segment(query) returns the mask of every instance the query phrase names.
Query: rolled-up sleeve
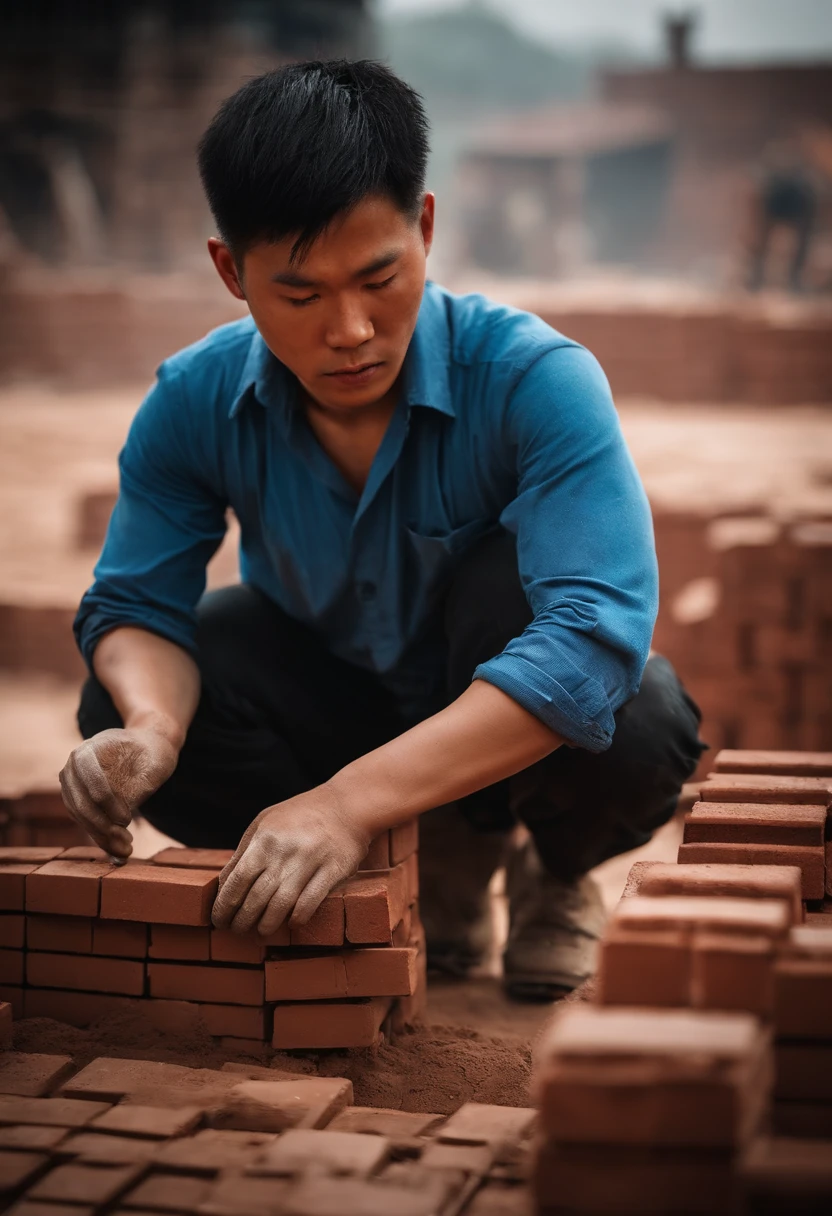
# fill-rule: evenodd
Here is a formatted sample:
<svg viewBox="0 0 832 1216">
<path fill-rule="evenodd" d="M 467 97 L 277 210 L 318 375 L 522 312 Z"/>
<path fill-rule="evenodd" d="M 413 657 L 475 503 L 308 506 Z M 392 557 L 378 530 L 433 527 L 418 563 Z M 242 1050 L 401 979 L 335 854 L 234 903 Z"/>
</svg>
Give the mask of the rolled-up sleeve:
<svg viewBox="0 0 832 1216">
<path fill-rule="evenodd" d="M 100 559 L 95 567 L 95 582 L 83 598 L 75 622 L 76 640 L 89 666 L 99 638 L 118 626 L 133 625 L 157 633 L 194 654 L 195 650 L 195 607 L 205 587 L 207 563 L 218 547 L 225 532 L 225 501 L 213 488 L 204 455 L 203 435 L 194 423 L 179 375 L 167 373 L 163 364 L 158 379 L 136 414 L 119 460 L 120 489 Z"/>
<path fill-rule="evenodd" d="M 609 747 L 614 731 L 613 713 L 638 691 L 652 636 L 658 604 L 658 577 L 651 517 L 645 494 L 622 435 L 607 381 L 596 360 L 583 348 L 566 346 L 545 352 L 520 378 L 507 404 L 503 439 L 516 464 L 518 494 L 501 516 L 501 524 L 516 534 L 519 572 L 534 618 L 531 624 L 499 654 L 476 669 L 473 676 L 496 685 L 572 744 L 597 753 Z"/>
</svg>

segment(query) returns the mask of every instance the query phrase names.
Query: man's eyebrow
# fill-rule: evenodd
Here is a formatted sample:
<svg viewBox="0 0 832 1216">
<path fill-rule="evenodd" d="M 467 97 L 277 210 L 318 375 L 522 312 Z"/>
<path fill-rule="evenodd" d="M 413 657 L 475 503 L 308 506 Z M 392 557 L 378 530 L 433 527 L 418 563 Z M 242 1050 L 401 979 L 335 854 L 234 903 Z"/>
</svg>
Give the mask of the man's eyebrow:
<svg viewBox="0 0 832 1216">
<path fill-rule="evenodd" d="M 378 273 L 389 267 L 401 257 L 402 249 L 393 249 L 381 255 L 355 272 L 352 278 L 359 279 L 368 277 Z M 301 289 L 310 289 L 320 286 L 319 282 L 315 281 L 293 271 L 283 271 L 275 273 L 272 277 L 272 282 L 292 288 Z"/>
</svg>

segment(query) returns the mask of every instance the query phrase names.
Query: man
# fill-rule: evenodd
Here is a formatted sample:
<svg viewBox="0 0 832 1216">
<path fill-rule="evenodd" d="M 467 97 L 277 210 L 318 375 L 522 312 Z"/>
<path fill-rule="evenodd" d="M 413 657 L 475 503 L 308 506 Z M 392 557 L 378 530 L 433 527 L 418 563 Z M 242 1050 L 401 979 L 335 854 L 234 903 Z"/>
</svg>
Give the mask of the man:
<svg viewBox="0 0 832 1216">
<path fill-rule="evenodd" d="M 585 873 L 603 859 L 641 843 L 672 814 L 680 787 L 699 759 L 698 714 L 664 659 L 647 657 L 658 596 L 649 508 L 621 435 L 606 381 L 593 356 L 531 315 L 424 284 L 434 224 L 434 198 L 424 190 L 428 127 L 418 95 L 379 64 L 334 62 L 293 65 L 251 81 L 223 105 L 200 144 L 200 170 L 219 233 L 208 248 L 224 286 L 252 312 L 167 360 L 135 419 L 120 460 L 121 489 L 95 579 L 77 614 L 77 637 L 92 670 L 78 713 L 84 738 L 61 774 L 67 806 L 98 842 L 118 859 L 130 854 L 130 817 L 137 812 L 185 844 L 237 848 L 221 879 L 214 924 L 270 934 L 284 921 L 302 925 L 334 886 L 356 870 L 373 836 L 422 814 L 423 913 L 432 961 L 461 973 L 481 954 L 488 882 L 516 823 L 529 830 L 508 860 L 512 921 L 505 980 L 517 995 L 548 995 L 572 988 L 589 973 L 602 920 L 600 899 Z M 206 564 L 221 542 L 229 505 L 240 521 L 242 584 L 203 596 Z"/>
</svg>

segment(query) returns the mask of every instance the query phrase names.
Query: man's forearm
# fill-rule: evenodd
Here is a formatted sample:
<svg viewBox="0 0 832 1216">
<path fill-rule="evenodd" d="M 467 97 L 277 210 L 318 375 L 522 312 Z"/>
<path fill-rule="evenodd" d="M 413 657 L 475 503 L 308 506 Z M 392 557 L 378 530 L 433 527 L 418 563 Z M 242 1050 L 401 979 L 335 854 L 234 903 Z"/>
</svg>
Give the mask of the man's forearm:
<svg viewBox="0 0 832 1216">
<path fill-rule="evenodd" d="M 163 734 L 177 750 L 181 748 L 198 703 L 200 692 L 200 675 L 196 663 L 181 647 L 151 632 L 126 625 L 106 634 L 97 645 L 93 659 L 93 668 L 99 681 L 110 694 L 126 728 L 150 728 Z"/>
<path fill-rule="evenodd" d="M 483 680 L 476 680 L 454 703 L 397 738 L 343 768 L 327 783 L 350 816 L 361 820 L 373 836 L 428 809 L 459 798 L 516 773 L 556 750 L 565 741 L 501 690 Z"/>
</svg>

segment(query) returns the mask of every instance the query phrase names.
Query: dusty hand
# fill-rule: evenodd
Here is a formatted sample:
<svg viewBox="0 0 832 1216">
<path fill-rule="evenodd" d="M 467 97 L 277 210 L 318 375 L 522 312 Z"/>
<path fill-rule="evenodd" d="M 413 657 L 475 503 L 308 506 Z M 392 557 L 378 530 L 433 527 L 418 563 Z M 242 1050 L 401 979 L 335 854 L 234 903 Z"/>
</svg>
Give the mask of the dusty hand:
<svg viewBox="0 0 832 1216">
<path fill-rule="evenodd" d="M 106 730 L 87 740 L 73 751 L 60 775 L 63 799 L 71 815 L 99 846 L 115 857 L 128 857 L 132 850 L 132 837 L 127 828 L 139 806 L 167 780 L 176 767 L 179 752 L 162 733 L 149 728 Z"/>
<path fill-rule="evenodd" d="M 275 932 L 288 916 L 290 925 L 305 925 L 328 894 L 340 881 L 354 873 L 370 844 L 370 834 L 362 824 L 355 822 L 326 785 L 265 809 L 250 825 L 232 858 L 220 875 L 219 892 L 213 910 L 213 924 L 243 932 L 256 927 L 263 936 Z"/>
</svg>

